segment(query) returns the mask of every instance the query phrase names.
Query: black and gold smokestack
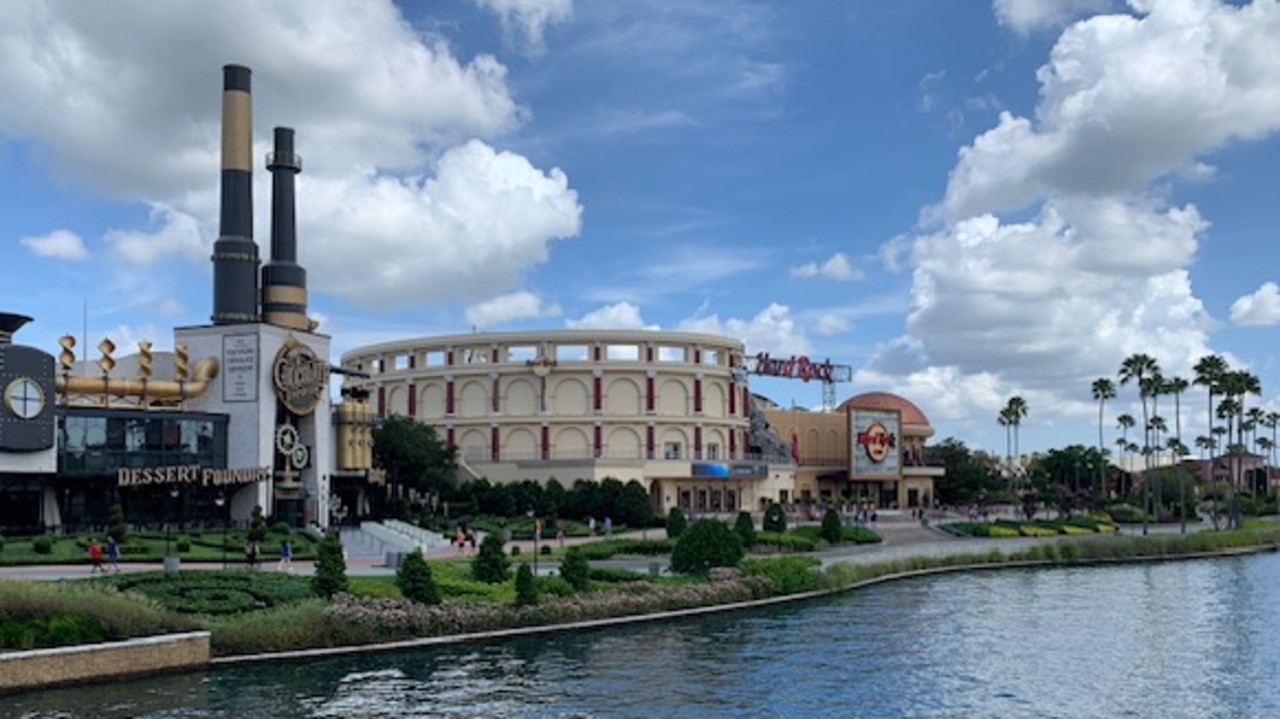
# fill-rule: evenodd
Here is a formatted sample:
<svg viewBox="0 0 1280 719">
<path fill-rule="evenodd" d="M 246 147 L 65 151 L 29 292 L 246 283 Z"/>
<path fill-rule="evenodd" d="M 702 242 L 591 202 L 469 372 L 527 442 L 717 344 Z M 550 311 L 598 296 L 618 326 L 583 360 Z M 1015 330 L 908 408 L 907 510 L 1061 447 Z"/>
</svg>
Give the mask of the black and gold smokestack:
<svg viewBox="0 0 1280 719">
<path fill-rule="evenodd" d="M 214 300 L 212 321 L 216 324 L 250 323 L 259 321 L 258 302 L 259 298 L 258 283 L 259 261 L 257 246 L 253 239 L 251 76 L 249 68 L 237 65 L 225 65 L 224 70 L 224 85 L 222 111 L 222 146 L 220 235 L 214 246 Z"/>
<path fill-rule="evenodd" d="M 307 308 L 306 272 L 297 262 L 297 246 L 295 200 L 295 175 L 301 171 L 302 159 L 294 151 L 294 129 L 277 126 L 274 130 L 274 150 L 267 158 L 267 168 L 272 174 L 271 259 L 262 271 L 262 315 L 265 322 L 287 328 L 309 331 L 315 327 L 306 314 Z"/>
</svg>

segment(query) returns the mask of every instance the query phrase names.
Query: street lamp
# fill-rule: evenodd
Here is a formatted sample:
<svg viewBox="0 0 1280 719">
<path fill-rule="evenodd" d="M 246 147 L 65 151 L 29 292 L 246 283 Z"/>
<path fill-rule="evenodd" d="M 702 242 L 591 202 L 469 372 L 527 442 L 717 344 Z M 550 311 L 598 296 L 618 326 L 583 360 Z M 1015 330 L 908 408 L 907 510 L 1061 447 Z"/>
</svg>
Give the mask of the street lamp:
<svg viewBox="0 0 1280 719">
<path fill-rule="evenodd" d="M 173 513 L 172 508 L 173 504 L 177 499 L 179 495 L 179 489 L 175 486 L 169 490 L 170 503 L 169 504 L 168 520 L 166 523 L 166 547 L 164 563 L 164 568 L 166 572 L 171 572 L 176 571 L 176 563 L 174 560 L 171 549 L 172 539 L 172 517 Z"/>
<path fill-rule="evenodd" d="M 535 578 L 538 573 L 538 554 L 539 546 L 538 544 L 542 526 L 542 522 L 541 518 L 534 519 L 533 542 L 533 563 L 532 567 Z M 534 515 L 534 510 L 530 509 L 526 515 L 532 518 Z"/>
<path fill-rule="evenodd" d="M 223 524 L 222 543 L 222 569 L 227 570 L 227 542 L 228 520 L 228 516 L 222 512 L 223 508 L 226 504 L 227 499 L 225 495 L 219 495 L 214 501 L 219 510 L 219 514 Z"/>
</svg>

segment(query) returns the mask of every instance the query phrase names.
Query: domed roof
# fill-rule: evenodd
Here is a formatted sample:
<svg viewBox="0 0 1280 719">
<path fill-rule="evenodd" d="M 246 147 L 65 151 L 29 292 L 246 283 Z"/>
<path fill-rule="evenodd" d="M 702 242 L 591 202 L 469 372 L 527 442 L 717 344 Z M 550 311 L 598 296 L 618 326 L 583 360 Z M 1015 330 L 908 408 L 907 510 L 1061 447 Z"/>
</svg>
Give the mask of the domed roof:
<svg viewBox="0 0 1280 719">
<path fill-rule="evenodd" d="M 838 406 L 836 411 L 842 413 L 846 412 L 850 409 L 887 410 L 900 410 L 903 424 L 929 425 L 929 421 L 923 412 L 912 402 L 900 396 L 887 392 L 875 391 L 857 395 L 845 401 Z"/>
</svg>

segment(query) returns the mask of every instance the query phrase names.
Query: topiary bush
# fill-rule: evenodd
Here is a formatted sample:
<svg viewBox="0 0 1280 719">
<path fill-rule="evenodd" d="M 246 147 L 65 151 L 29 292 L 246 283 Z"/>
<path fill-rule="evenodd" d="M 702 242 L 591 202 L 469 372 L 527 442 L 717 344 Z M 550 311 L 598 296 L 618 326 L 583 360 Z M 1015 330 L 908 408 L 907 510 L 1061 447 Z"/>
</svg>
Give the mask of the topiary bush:
<svg viewBox="0 0 1280 719">
<path fill-rule="evenodd" d="M 778 503 L 772 503 L 767 507 L 762 523 L 762 531 L 769 532 L 782 533 L 786 531 L 787 527 L 787 521 L 785 513 L 782 508 Z"/>
<path fill-rule="evenodd" d="M 590 584 L 590 566 L 585 554 L 577 547 L 570 547 L 565 553 L 560 565 L 560 576 L 577 591 L 586 591 Z"/>
<path fill-rule="evenodd" d="M 522 563 L 516 571 L 515 584 L 516 594 L 515 605 L 519 607 L 536 605 L 538 601 L 538 595 L 536 583 L 530 565 Z"/>
<path fill-rule="evenodd" d="M 671 509 L 668 514 L 666 521 L 666 531 L 669 539 L 676 540 L 681 536 L 688 526 L 688 522 L 686 516 L 680 508 L 676 507 Z"/>
<path fill-rule="evenodd" d="M 51 554 L 53 549 L 53 538 L 47 535 L 43 535 L 33 539 L 32 544 L 33 551 L 37 554 Z"/>
<path fill-rule="evenodd" d="M 262 543 L 266 539 L 267 533 L 267 524 L 264 516 L 262 507 L 258 504 L 252 511 L 247 534 L 247 539 L 252 542 Z"/>
<path fill-rule="evenodd" d="M 331 598 L 336 594 L 347 591 L 348 587 L 346 572 L 346 564 L 342 544 L 337 532 L 328 532 L 319 546 L 312 584 L 314 592 L 320 597 Z"/>
<path fill-rule="evenodd" d="M 125 521 L 123 507 L 118 503 L 112 505 L 109 515 L 107 536 L 113 537 L 119 544 L 125 541 L 127 533 L 127 525 Z"/>
<path fill-rule="evenodd" d="M 820 538 L 832 545 L 841 543 L 843 538 L 842 525 L 838 512 L 833 507 L 829 507 L 824 513 L 821 525 Z"/>
<path fill-rule="evenodd" d="M 676 573 L 706 575 L 713 567 L 735 567 L 742 559 L 744 552 L 740 537 L 721 521 L 713 519 L 700 519 L 694 523 L 681 535 L 671 555 L 671 569 Z"/>
<path fill-rule="evenodd" d="M 180 537 L 175 543 L 175 548 L 178 553 L 185 553 L 190 551 L 191 547 L 191 541 L 186 537 Z"/>
<path fill-rule="evenodd" d="M 408 600 L 421 604 L 435 605 L 441 603 L 441 594 L 434 580 L 431 568 L 420 552 L 410 552 L 397 569 L 395 582 L 402 595 Z"/>
<path fill-rule="evenodd" d="M 507 581 L 510 561 L 503 550 L 503 540 L 495 534 L 491 533 L 485 535 L 479 546 L 477 554 L 471 565 L 472 576 L 475 580 L 491 584 L 497 584 Z"/>
<path fill-rule="evenodd" d="M 756 533 L 753 519 L 750 513 L 746 511 L 740 511 L 737 516 L 734 527 L 734 531 L 738 534 L 745 549 L 754 546 L 756 539 Z"/>
</svg>

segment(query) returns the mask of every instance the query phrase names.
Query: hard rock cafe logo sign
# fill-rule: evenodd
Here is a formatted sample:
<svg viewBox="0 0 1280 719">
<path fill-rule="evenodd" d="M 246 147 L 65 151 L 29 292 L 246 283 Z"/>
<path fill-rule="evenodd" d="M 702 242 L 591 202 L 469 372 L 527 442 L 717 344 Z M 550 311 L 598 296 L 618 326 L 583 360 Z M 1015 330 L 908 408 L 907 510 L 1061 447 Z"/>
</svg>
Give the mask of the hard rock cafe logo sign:
<svg viewBox="0 0 1280 719">
<path fill-rule="evenodd" d="M 880 422 L 873 422 L 864 430 L 857 433 L 856 440 L 857 444 L 862 447 L 867 457 L 874 463 L 883 463 L 889 456 L 891 451 L 896 448 L 896 436 Z"/>
<path fill-rule="evenodd" d="M 820 363 L 811 361 L 807 356 L 792 356 L 788 359 L 784 360 L 772 358 L 767 352 L 761 352 L 756 355 L 754 372 L 759 375 L 763 375 L 799 379 L 804 381 L 817 380 L 828 382 L 832 382 L 834 366 L 828 361 Z"/>
<path fill-rule="evenodd" d="M 315 409 L 327 388 L 329 373 L 327 363 L 318 358 L 308 346 L 290 338 L 277 353 L 272 368 L 274 385 L 278 398 L 293 414 L 302 416 L 309 414 Z"/>
</svg>

